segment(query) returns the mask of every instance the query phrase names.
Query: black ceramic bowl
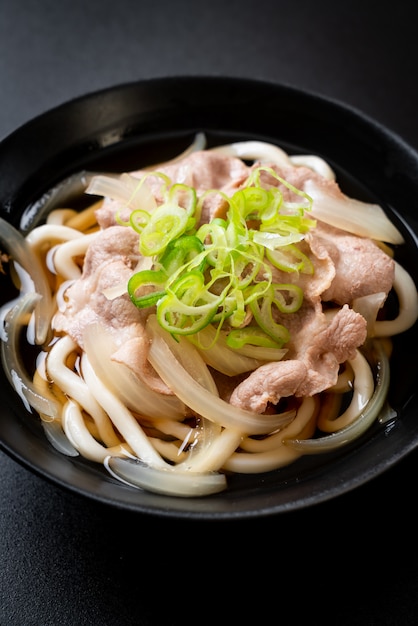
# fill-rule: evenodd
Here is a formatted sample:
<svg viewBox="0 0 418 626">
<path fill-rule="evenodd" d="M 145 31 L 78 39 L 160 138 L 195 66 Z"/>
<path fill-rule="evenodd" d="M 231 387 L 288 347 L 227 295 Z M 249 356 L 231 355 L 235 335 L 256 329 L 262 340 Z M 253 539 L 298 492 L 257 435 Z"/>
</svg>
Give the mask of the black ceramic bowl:
<svg viewBox="0 0 418 626">
<path fill-rule="evenodd" d="M 198 131 L 204 131 L 210 145 L 240 140 L 256 139 L 275 143 L 291 153 L 316 154 L 326 159 L 335 170 L 341 187 L 347 194 L 382 205 L 405 236 L 406 243 L 397 252 L 397 257 L 418 283 L 418 253 L 416 200 L 418 196 L 418 154 L 397 136 L 357 111 L 336 102 L 286 86 L 244 79 L 180 77 L 145 81 L 118 86 L 79 98 L 43 114 L 17 130 L 0 144 L 0 215 L 18 228 L 27 229 L 34 219 L 40 197 L 71 174 L 81 170 L 124 171 L 174 156 L 189 145 Z M 231 477 L 228 490 L 218 495 L 202 498 L 188 499 L 158 495 L 131 488 L 116 481 L 99 465 L 61 455 L 47 441 L 36 415 L 28 414 L 1 370 L 0 445 L 13 458 L 41 476 L 67 489 L 119 508 L 164 516 L 209 519 L 247 518 L 300 509 L 350 491 L 388 469 L 418 445 L 418 409 L 416 357 L 417 331 L 416 327 L 396 338 L 393 359 L 390 401 L 398 417 L 383 425 L 377 423 L 359 440 L 338 452 L 303 458 L 283 469 L 260 475 Z"/>
</svg>

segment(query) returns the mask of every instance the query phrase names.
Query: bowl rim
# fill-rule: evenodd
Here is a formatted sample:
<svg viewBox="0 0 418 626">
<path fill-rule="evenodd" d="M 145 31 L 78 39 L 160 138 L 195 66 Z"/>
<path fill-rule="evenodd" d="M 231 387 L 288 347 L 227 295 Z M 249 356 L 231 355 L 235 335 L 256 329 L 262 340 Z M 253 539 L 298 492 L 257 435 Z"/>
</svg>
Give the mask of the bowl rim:
<svg viewBox="0 0 418 626">
<path fill-rule="evenodd" d="M 149 137 L 164 134 L 175 119 L 182 119 L 182 133 L 190 134 L 194 121 L 201 120 L 204 113 L 214 111 L 216 121 L 222 121 L 220 94 L 229 98 L 229 108 L 241 102 L 243 108 L 256 105 L 260 108 L 263 99 L 271 98 L 275 104 L 279 103 L 294 116 L 307 114 L 305 125 L 316 115 L 321 128 L 339 128 L 344 124 L 343 135 L 353 131 L 358 142 L 363 135 L 368 154 L 360 159 L 354 177 L 358 177 L 360 168 L 372 154 L 377 159 L 368 166 L 368 185 L 375 186 L 385 164 L 382 197 L 390 190 L 388 206 L 395 206 L 395 214 L 405 224 L 404 216 L 397 213 L 394 199 L 393 180 L 401 187 L 399 203 L 407 203 L 418 188 L 418 154 L 407 142 L 392 131 L 354 107 L 317 93 L 286 84 L 258 79 L 219 76 L 171 76 L 140 80 L 108 87 L 79 96 L 42 113 L 18 128 L 0 142 L 0 171 L 4 172 L 7 185 L 0 181 L 0 213 L 19 227 L 23 213 L 30 227 L 31 219 L 30 210 L 36 197 L 75 170 L 75 163 L 84 162 L 102 151 L 117 150 L 137 137 L 146 127 Z M 26 421 L 18 416 L 17 420 L 0 426 L 0 448 L 28 469 L 54 484 L 89 498 L 123 509 L 162 516 L 201 519 L 232 519 L 263 516 L 297 510 L 332 499 L 359 487 L 387 470 L 418 446 L 418 426 L 405 432 L 404 423 L 390 424 L 387 429 L 376 434 L 359 450 L 348 451 L 344 458 L 334 461 L 339 473 L 338 481 L 322 474 L 314 483 L 308 479 L 304 488 L 295 483 L 287 489 L 288 498 L 280 499 L 271 485 L 260 498 L 255 489 L 241 502 L 233 493 L 221 497 L 199 498 L 192 501 L 155 495 L 141 502 L 127 495 L 127 489 L 106 476 L 106 485 L 101 484 L 102 477 L 93 467 L 85 485 L 68 458 L 65 470 L 57 475 L 57 468 L 64 459 L 53 450 L 36 443 L 36 458 L 28 458 L 24 448 L 33 429 L 25 436 Z M 382 455 L 378 443 L 382 437 L 393 441 L 391 454 Z M 39 137 L 48 128 L 51 134 L 38 161 Z M 322 139 L 322 149 L 337 150 L 336 138 L 331 137 Z M 186 104 L 192 123 L 187 122 L 178 108 Z M 409 233 L 418 249 L 417 228 L 414 222 Z M 418 403 L 415 395 L 409 402 L 410 411 L 418 410 Z M 9 411 L 15 413 L 11 393 L 6 393 Z M 21 167 L 23 144 L 30 147 L 25 155 L 23 172 Z M 98 119 L 95 133 L 90 130 L 94 114 Z M 216 125 L 212 120 L 207 129 L 216 135 Z M 203 93 L 209 97 L 209 102 L 201 103 L 198 98 Z M 262 135 L 265 128 L 262 124 L 254 134 Z M 142 98 L 140 114 L 136 99 L 140 94 Z M 358 471 L 352 470 L 353 454 Z M 73 157 L 72 163 L 64 161 L 69 155 Z M 372 464 L 368 455 L 376 454 Z M 252 135 L 246 128 L 242 135 Z M 415 219 L 412 213 L 405 222 Z M 279 131 L 287 137 L 285 127 Z M 270 102 L 268 110 L 270 117 L 272 106 Z M 239 127 L 229 131 L 239 133 Z M 316 131 L 310 143 L 319 135 Z M 18 447 L 13 443 L 22 440 Z M 119 495 L 114 494 L 115 484 Z M 339 123 L 332 121 L 336 115 Z"/>
</svg>

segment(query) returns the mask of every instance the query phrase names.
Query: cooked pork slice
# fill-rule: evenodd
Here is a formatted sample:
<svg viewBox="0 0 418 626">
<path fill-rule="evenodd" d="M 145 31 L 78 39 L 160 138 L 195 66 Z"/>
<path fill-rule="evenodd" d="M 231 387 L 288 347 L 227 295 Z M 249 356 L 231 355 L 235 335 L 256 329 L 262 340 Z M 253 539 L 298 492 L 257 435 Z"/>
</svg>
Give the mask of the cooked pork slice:
<svg viewBox="0 0 418 626">
<path fill-rule="evenodd" d="M 291 343 L 288 344 L 289 350 L 285 360 L 264 365 L 253 372 L 235 388 L 230 397 L 231 404 L 260 414 L 265 411 L 269 403 L 277 404 L 281 398 L 293 395 L 297 397 L 311 396 L 327 389 L 337 382 L 340 363 L 355 356 L 356 348 L 364 343 L 367 331 L 365 319 L 346 305 L 330 320 L 317 308 L 307 307 L 293 316 L 293 331 Z"/>
<path fill-rule="evenodd" d="M 61 310 L 55 314 L 52 324 L 56 332 L 65 332 L 82 348 L 84 331 L 90 324 L 99 323 L 114 339 L 117 349 L 113 356 L 114 360 L 125 364 L 129 367 L 154 390 L 168 394 L 172 393 L 155 373 L 147 361 L 148 341 L 144 328 L 147 314 L 138 309 L 131 301 L 126 289 L 127 283 L 140 258 L 138 250 L 138 236 L 132 229 L 121 226 L 113 226 L 100 232 L 89 248 L 85 259 L 82 277 L 73 283 L 65 292 L 65 302 Z M 121 295 L 108 295 L 113 288 L 120 288 Z"/>
<path fill-rule="evenodd" d="M 217 189 L 230 197 L 245 182 L 251 170 L 240 159 L 219 154 L 215 152 L 205 151 L 197 151 L 177 162 L 166 165 L 158 166 L 158 171 L 167 175 L 173 183 L 185 184 L 194 188 L 199 196 L 208 190 Z M 204 203 L 200 223 L 206 223 L 216 215 L 224 215 L 228 204 L 220 194 L 208 196 Z M 102 205 L 96 212 L 97 221 L 103 229 L 115 224 L 115 215 L 121 208 L 120 203 L 112 200 L 106 199 Z M 162 185 L 162 178 L 147 176 L 146 183 L 159 203 L 163 200 L 161 193 Z M 149 172 L 139 170 L 131 173 L 133 177 L 141 178 Z M 128 219 L 129 210 L 124 210 L 121 214 L 122 219 Z"/>
<path fill-rule="evenodd" d="M 395 266 L 394 260 L 378 247 L 376 243 L 370 239 L 355 236 L 318 221 L 316 228 L 309 232 L 306 238 L 313 252 L 321 258 L 328 256 L 335 265 L 336 275 L 330 286 L 322 294 L 322 301 L 332 301 L 338 304 L 350 303 L 356 298 L 382 292 L 388 294 L 393 285 Z"/>
</svg>

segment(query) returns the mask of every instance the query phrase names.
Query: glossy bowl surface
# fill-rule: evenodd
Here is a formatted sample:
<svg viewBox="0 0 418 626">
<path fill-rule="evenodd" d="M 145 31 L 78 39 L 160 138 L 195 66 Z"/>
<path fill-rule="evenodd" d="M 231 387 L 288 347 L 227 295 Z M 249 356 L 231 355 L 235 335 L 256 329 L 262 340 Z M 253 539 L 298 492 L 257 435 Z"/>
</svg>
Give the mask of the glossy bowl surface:
<svg viewBox="0 0 418 626">
<path fill-rule="evenodd" d="M 210 145 L 240 140 L 257 139 L 275 143 L 291 153 L 316 154 L 326 159 L 335 170 L 341 187 L 348 195 L 381 204 L 404 234 L 407 243 L 396 251 L 397 257 L 418 283 L 418 241 L 417 237 L 418 157 L 416 152 L 396 135 L 356 110 L 334 101 L 284 85 L 245 79 L 205 77 L 172 77 L 124 84 L 70 101 L 30 121 L 0 143 L 0 215 L 25 232 L 35 222 L 40 198 L 67 177 L 81 170 L 124 171 L 175 156 L 190 144 L 197 132 L 204 131 Z M 388 469 L 418 445 L 418 409 L 416 357 L 417 326 L 396 339 L 393 360 L 390 401 L 398 417 L 382 425 L 377 424 L 357 442 L 335 453 L 305 457 L 283 469 L 260 475 L 230 477 L 228 490 L 216 496 L 190 499 L 163 496 L 134 489 L 119 483 L 98 465 L 61 455 L 48 443 L 36 416 L 28 414 L 1 371 L 0 446 L 17 461 L 46 479 L 89 498 L 123 509 L 169 517 L 205 519 L 237 519 L 281 513 L 299 509 L 334 498 L 367 482 Z M 6 293 L 2 276 L 0 295 Z"/>
</svg>

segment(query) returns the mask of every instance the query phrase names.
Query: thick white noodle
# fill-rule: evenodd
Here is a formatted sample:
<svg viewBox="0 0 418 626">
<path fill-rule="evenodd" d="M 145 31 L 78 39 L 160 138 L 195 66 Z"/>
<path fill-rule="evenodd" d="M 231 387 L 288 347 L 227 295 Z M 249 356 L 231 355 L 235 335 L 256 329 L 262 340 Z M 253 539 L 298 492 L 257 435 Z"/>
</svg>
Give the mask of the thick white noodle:
<svg viewBox="0 0 418 626">
<path fill-rule="evenodd" d="M 86 353 L 84 352 L 81 360 L 83 374 L 87 385 L 108 416 L 134 453 L 141 461 L 150 466 L 163 468 L 168 466 L 152 445 L 138 422 L 122 401 L 113 393 L 112 393 L 96 374 L 88 360 Z"/>
<path fill-rule="evenodd" d="M 357 350 L 355 358 L 348 361 L 352 368 L 354 373 L 354 379 L 352 399 L 346 410 L 339 416 L 335 419 L 328 419 L 323 414 L 318 420 L 318 426 L 321 431 L 329 433 L 338 431 L 357 419 L 370 400 L 373 394 L 375 386 L 374 377 L 367 359 Z"/>
<path fill-rule="evenodd" d="M 399 314 L 394 320 L 378 321 L 374 322 L 374 335 L 377 337 L 389 337 L 400 333 L 412 327 L 418 318 L 418 293 L 414 281 L 409 273 L 395 260 L 395 273 L 393 286 L 399 301 Z"/>
<path fill-rule="evenodd" d="M 390 382 L 390 369 L 389 360 L 384 347 L 383 343 L 378 340 L 374 340 L 373 344 L 376 354 L 376 359 L 378 363 L 378 373 L 374 391 L 370 400 L 357 419 L 347 425 L 340 430 L 319 438 L 305 439 L 288 439 L 285 441 L 286 445 L 305 454 L 319 454 L 340 448 L 359 438 L 376 420 L 385 405 Z"/>
<path fill-rule="evenodd" d="M 300 451 L 288 447 L 283 443 L 286 439 L 298 436 L 311 421 L 315 415 L 317 406 L 315 399 L 311 397 L 304 398 L 295 418 L 288 426 L 265 440 L 262 440 L 260 447 L 257 447 L 257 442 L 254 441 L 254 448 L 247 439 L 246 443 L 246 451 L 233 454 L 226 462 L 224 468 L 226 470 L 241 473 L 261 473 L 270 471 L 277 469 L 294 461 L 301 455 Z M 314 431 L 314 426 L 310 429 Z M 263 441 L 267 442 L 263 445 Z M 251 451 L 247 451 L 249 447 Z"/>
<path fill-rule="evenodd" d="M 47 357 L 45 366 L 49 376 L 68 396 L 74 400 L 89 413 L 96 425 L 102 439 L 107 446 L 119 445 L 120 441 L 114 430 L 113 426 L 106 413 L 94 396 L 90 387 L 81 377 L 67 367 L 65 363 L 69 355 L 77 349 L 77 346 L 70 336 L 65 335 L 56 342 L 51 349 Z"/>
<path fill-rule="evenodd" d="M 44 247 L 50 247 L 58 242 L 70 241 L 71 240 L 83 237 L 83 233 L 76 229 L 66 226 L 58 224 L 45 224 L 35 228 L 26 236 L 26 240 L 33 250 L 38 251 Z"/>
<path fill-rule="evenodd" d="M 63 425 L 64 431 L 70 442 L 79 453 L 86 459 L 100 463 L 103 463 L 106 457 L 110 455 L 119 456 L 125 456 L 129 455 L 129 447 L 121 444 L 110 447 L 106 447 L 101 444 L 92 436 L 87 427 L 79 405 L 78 403 L 70 399 L 65 404 L 63 410 Z"/>
<path fill-rule="evenodd" d="M 79 266 L 73 261 L 74 257 L 84 255 L 87 251 L 88 247 L 97 236 L 97 233 L 92 233 L 87 235 L 82 235 L 80 238 L 69 241 L 60 245 L 53 250 L 53 263 L 56 273 L 62 276 L 66 280 L 76 280 L 81 277 L 82 272 Z"/>
</svg>

